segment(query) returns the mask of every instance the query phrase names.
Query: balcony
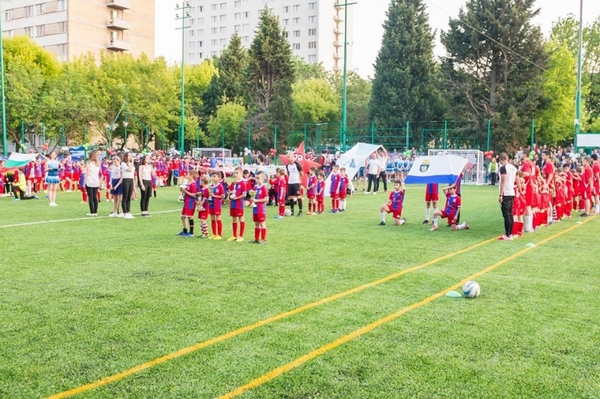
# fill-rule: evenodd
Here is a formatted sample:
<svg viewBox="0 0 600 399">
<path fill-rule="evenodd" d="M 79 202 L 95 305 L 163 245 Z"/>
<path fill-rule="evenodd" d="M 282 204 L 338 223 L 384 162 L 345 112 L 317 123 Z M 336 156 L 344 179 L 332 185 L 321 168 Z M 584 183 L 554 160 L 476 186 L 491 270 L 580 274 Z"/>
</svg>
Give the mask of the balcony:
<svg viewBox="0 0 600 399">
<path fill-rule="evenodd" d="M 131 44 L 128 42 L 122 40 L 116 39 L 110 39 L 108 43 L 107 44 L 107 49 L 117 51 L 130 51 L 131 49 Z"/>
<path fill-rule="evenodd" d="M 336 53 L 336 54 L 333 55 L 333 58 L 336 60 L 340 60 L 342 59 L 342 55 L 341 57 L 340 55 Z"/>
<path fill-rule="evenodd" d="M 106 0 L 106 2 L 107 6 L 116 9 L 122 10 L 131 8 L 131 0 Z"/>
<path fill-rule="evenodd" d="M 334 47 L 341 47 L 344 45 L 338 41 L 336 41 L 333 43 Z"/>
<path fill-rule="evenodd" d="M 107 23 L 107 28 L 110 28 L 116 30 L 127 30 L 131 29 L 131 22 L 118 18 L 112 18 L 114 19 L 110 19 Z"/>
<path fill-rule="evenodd" d="M 336 14 L 334 17 L 334 21 L 337 23 L 340 23 L 344 21 Z"/>
<path fill-rule="evenodd" d="M 335 28 L 334 27 L 333 32 L 335 35 L 339 35 L 343 33 L 339 30 L 340 29 Z"/>
</svg>

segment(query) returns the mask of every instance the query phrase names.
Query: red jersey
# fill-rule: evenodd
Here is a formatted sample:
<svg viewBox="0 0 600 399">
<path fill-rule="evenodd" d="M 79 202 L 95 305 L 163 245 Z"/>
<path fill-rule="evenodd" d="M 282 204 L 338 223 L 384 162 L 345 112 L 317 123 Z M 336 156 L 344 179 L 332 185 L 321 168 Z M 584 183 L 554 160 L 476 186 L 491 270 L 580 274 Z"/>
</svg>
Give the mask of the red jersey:
<svg viewBox="0 0 600 399">
<path fill-rule="evenodd" d="M 237 182 L 237 181 L 231 184 L 229 189 L 230 195 L 230 209 L 243 209 L 244 205 L 244 200 L 247 191 L 246 186 L 246 182 L 242 181 Z M 236 199 L 231 199 L 231 195 L 235 195 Z"/>
<path fill-rule="evenodd" d="M 347 190 L 349 184 L 349 180 L 347 176 L 343 176 L 339 175 L 338 180 L 337 192 L 339 196 L 344 198 L 346 196 Z"/>
<path fill-rule="evenodd" d="M 550 188 L 553 186 L 555 181 L 555 166 L 550 162 L 545 162 L 545 163 L 542 170 L 545 176 L 545 179 Z"/>
<path fill-rule="evenodd" d="M 265 184 L 256 187 L 256 193 L 254 198 L 257 200 L 268 198 L 268 191 Z M 266 202 L 258 202 L 254 204 L 256 205 L 253 209 L 253 214 L 256 215 L 266 215 L 267 210 L 266 206 Z"/>
<path fill-rule="evenodd" d="M 310 198 L 314 198 L 316 197 L 317 189 L 317 180 L 316 176 L 312 175 L 313 176 L 309 176 L 307 183 L 307 197 Z"/>
<path fill-rule="evenodd" d="M 325 182 L 324 180 L 320 180 L 317 182 L 316 191 L 316 197 L 318 201 L 323 201 L 324 199 L 325 186 Z"/>
<path fill-rule="evenodd" d="M 209 196 L 208 201 L 208 203 L 209 209 L 220 212 L 222 208 L 222 204 L 223 202 L 222 198 L 216 198 L 212 196 Z M 222 184 L 217 184 L 210 188 L 210 193 L 211 193 L 215 196 L 221 196 L 225 194 L 224 188 L 223 188 Z"/>
</svg>

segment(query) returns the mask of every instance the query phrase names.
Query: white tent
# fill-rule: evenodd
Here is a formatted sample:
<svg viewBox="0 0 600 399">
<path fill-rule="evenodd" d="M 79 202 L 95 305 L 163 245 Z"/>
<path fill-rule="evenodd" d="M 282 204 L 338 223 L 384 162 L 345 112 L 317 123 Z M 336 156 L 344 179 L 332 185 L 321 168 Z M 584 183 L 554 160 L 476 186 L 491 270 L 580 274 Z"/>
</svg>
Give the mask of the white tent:
<svg viewBox="0 0 600 399">
<path fill-rule="evenodd" d="M 355 146 L 340 156 L 340 158 L 336 161 L 336 165 L 342 166 L 346 168 L 346 174 L 351 181 L 358 172 L 359 168 L 364 166 L 367 160 L 373 152 L 377 151 L 382 146 L 363 143 L 357 143 Z M 329 176 L 326 181 L 325 191 L 325 195 L 329 197 L 329 192 L 331 180 Z"/>
</svg>

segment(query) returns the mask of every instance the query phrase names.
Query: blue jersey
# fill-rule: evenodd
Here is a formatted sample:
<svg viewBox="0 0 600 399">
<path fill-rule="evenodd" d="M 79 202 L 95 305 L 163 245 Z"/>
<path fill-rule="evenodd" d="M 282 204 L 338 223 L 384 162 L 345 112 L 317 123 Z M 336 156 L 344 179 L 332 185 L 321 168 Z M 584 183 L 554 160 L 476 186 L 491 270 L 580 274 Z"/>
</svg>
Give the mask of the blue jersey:
<svg viewBox="0 0 600 399">
<path fill-rule="evenodd" d="M 404 197 L 404 191 L 394 191 L 390 193 L 389 200 L 391 202 L 390 209 L 394 211 L 398 211 L 403 209 L 402 208 Z"/>
<path fill-rule="evenodd" d="M 455 215 L 458 211 L 461 205 L 461 198 L 457 195 L 449 195 L 448 193 L 445 209 L 445 213 L 448 215 Z"/>
</svg>

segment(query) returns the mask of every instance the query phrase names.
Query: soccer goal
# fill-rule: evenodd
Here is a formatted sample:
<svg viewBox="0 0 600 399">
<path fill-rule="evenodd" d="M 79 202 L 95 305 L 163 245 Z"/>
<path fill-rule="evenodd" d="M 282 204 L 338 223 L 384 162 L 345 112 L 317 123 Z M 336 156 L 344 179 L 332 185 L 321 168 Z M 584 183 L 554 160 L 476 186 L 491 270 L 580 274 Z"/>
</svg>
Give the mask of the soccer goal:
<svg viewBox="0 0 600 399">
<path fill-rule="evenodd" d="M 449 154 L 455 155 L 467 158 L 468 160 L 464 173 L 463 184 L 470 184 L 483 185 L 485 180 L 486 170 L 484 164 L 484 155 L 482 151 L 471 149 L 465 150 L 443 149 L 428 149 L 428 155 L 431 156 Z"/>
</svg>

